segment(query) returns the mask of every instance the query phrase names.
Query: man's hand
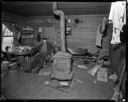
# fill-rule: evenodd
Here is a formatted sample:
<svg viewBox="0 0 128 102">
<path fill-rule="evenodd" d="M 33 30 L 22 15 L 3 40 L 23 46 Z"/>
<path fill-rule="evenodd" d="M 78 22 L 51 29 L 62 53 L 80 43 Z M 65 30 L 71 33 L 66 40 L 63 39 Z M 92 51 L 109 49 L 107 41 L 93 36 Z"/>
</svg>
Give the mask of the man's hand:
<svg viewBox="0 0 128 102">
<path fill-rule="evenodd" d="M 52 53 L 50 57 L 50 61 L 54 60 L 53 59 L 54 54 Z"/>
</svg>

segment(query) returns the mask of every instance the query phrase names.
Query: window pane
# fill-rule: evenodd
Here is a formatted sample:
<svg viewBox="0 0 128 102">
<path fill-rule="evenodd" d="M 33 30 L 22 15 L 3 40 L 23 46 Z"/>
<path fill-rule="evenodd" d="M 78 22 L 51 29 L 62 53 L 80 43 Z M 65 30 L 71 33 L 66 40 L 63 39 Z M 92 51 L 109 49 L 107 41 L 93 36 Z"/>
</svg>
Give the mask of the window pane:
<svg viewBox="0 0 128 102">
<path fill-rule="evenodd" d="M 11 48 L 12 48 L 13 44 L 13 37 L 3 37 L 2 50 L 5 51 L 5 47 L 8 46 Z M 11 49 L 10 48 L 10 50 L 11 50 Z"/>
<path fill-rule="evenodd" d="M 3 23 L 2 25 L 2 30 L 3 34 L 3 38 L 2 42 L 3 40 L 2 45 L 2 50 L 5 51 L 5 47 L 7 46 L 11 47 L 9 49 L 10 52 L 12 49 L 14 39 L 13 36 L 13 32 L 11 32 Z"/>
</svg>

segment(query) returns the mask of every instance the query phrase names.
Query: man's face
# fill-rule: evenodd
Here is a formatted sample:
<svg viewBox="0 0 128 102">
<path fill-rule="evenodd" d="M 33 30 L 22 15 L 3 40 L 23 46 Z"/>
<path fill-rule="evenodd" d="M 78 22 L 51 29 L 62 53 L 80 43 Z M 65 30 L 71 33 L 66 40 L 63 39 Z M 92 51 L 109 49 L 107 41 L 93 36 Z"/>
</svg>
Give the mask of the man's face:
<svg viewBox="0 0 128 102">
<path fill-rule="evenodd" d="M 46 40 L 43 40 L 43 43 L 46 43 Z"/>
</svg>

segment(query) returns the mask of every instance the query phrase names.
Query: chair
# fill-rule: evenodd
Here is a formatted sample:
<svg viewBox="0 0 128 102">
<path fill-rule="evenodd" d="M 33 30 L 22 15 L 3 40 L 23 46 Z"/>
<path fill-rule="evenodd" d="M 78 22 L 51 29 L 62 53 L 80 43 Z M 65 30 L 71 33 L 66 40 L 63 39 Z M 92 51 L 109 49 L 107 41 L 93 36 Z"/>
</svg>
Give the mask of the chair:
<svg viewBox="0 0 128 102">
<path fill-rule="evenodd" d="M 19 64 L 18 57 L 16 56 L 10 56 L 12 55 L 8 53 L 6 57 L 8 57 L 7 60 L 8 63 L 5 65 L 3 70 L 4 70 L 5 75 L 7 75 L 10 69 L 15 70 L 16 68 L 18 72 L 19 70 Z"/>
<path fill-rule="evenodd" d="M 3 61 L 1 64 L 1 77 L 2 77 L 8 74 L 8 68 L 9 62 L 7 61 Z"/>
</svg>

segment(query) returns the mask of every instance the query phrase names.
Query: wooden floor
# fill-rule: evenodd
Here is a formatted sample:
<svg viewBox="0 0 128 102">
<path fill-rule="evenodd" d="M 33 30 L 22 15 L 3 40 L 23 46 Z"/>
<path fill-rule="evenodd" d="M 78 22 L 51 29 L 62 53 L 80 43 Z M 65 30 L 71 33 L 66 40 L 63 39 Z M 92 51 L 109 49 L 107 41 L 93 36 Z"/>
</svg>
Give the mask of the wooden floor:
<svg viewBox="0 0 128 102">
<path fill-rule="evenodd" d="M 8 76 L 2 78 L 2 81 L 1 86 L 5 96 L 10 99 L 110 99 L 113 95 L 113 81 L 109 79 L 107 83 L 103 82 L 96 81 L 96 83 L 93 82 L 96 80 L 96 77 L 92 76 L 87 73 L 91 66 L 88 66 L 88 69 L 81 69 L 77 67 L 77 64 L 74 64 L 73 67 L 74 79 L 70 88 L 68 89 L 69 93 L 62 92 L 53 88 L 44 85 L 44 82 L 50 80 L 50 76 L 39 75 L 27 73 L 20 72 L 19 74 L 15 73 L 16 72 L 11 73 L 10 72 Z M 51 70 L 51 69 L 52 68 L 48 69 Z M 83 82 L 80 82 L 81 81 Z"/>
</svg>

